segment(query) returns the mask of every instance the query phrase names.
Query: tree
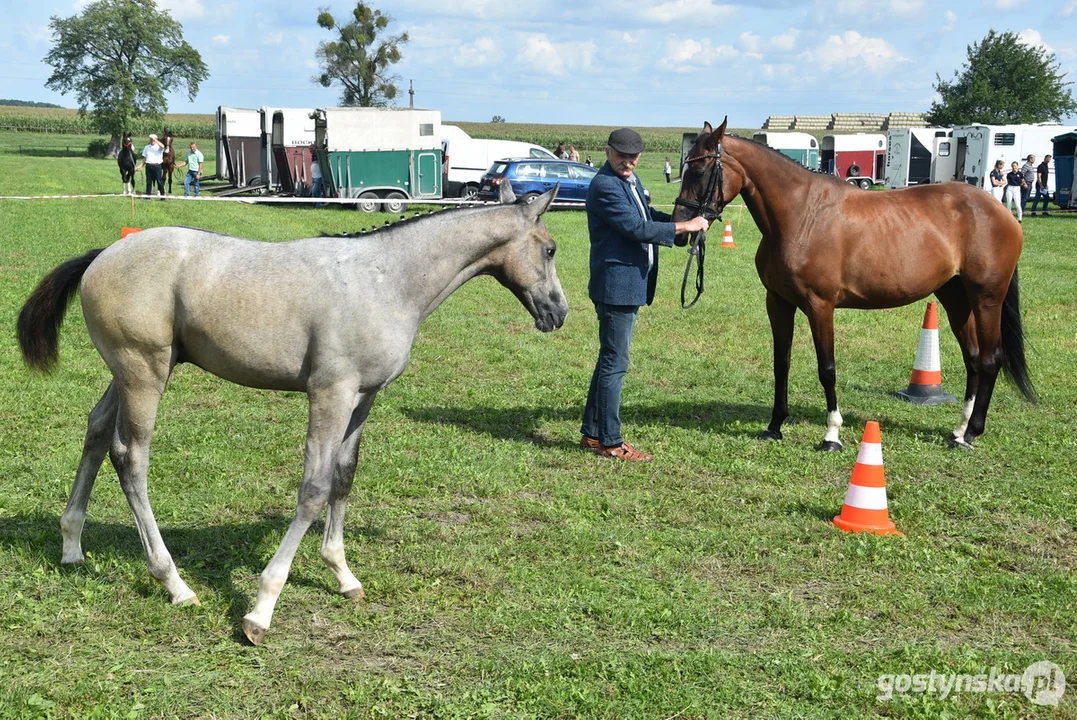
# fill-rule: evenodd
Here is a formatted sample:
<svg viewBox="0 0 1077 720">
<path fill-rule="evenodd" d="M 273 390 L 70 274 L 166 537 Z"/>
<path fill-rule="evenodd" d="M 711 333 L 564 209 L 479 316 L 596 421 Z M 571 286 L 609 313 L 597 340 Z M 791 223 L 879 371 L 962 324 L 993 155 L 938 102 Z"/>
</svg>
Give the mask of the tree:
<svg viewBox="0 0 1077 720">
<path fill-rule="evenodd" d="M 499 115 L 494 115 L 491 121 L 491 123 L 503 123 L 507 122 L 505 118 Z"/>
<path fill-rule="evenodd" d="M 385 37 L 391 17 L 371 8 L 363 2 L 358 2 L 352 13 L 354 20 L 341 26 L 326 8 L 320 8 L 316 23 L 325 30 L 338 30 L 338 40 L 320 43 L 315 54 L 323 71 L 311 80 L 327 88 L 338 83 L 341 87 L 341 104 L 345 106 L 378 107 L 389 105 L 397 95 L 396 76 L 389 74 L 390 66 L 401 60 L 400 48 L 409 41 L 408 33 Z"/>
<path fill-rule="evenodd" d="M 138 119 L 160 120 L 168 109 L 166 93 L 185 87 L 191 101 L 197 95 L 199 84 L 208 77 L 208 71 L 198 52 L 182 39 L 182 25 L 158 9 L 154 0 L 98 0 L 86 7 L 81 15 L 63 19 L 53 16 L 49 22 L 55 44 L 43 61 L 55 68 L 45 86 L 63 93 L 76 92 L 81 117 L 90 114 L 98 131 L 111 136 L 107 156 L 114 157 L 118 152 L 121 134 L 130 130 L 130 121 Z"/>
<path fill-rule="evenodd" d="M 933 102 L 925 118 L 930 125 L 947 126 L 978 123 L 993 124 L 1020 124 L 1052 121 L 1057 122 L 1077 111 L 1077 105 L 1068 87 L 1073 84 L 1065 81 L 1054 55 L 1041 46 L 1036 47 L 1022 44 L 1014 32 L 999 33 L 992 29 L 983 40 L 968 47 L 966 64 L 961 75 L 955 71 L 953 80 L 949 83 L 936 74 L 937 83 L 934 87 L 941 97 L 941 101 Z"/>
</svg>

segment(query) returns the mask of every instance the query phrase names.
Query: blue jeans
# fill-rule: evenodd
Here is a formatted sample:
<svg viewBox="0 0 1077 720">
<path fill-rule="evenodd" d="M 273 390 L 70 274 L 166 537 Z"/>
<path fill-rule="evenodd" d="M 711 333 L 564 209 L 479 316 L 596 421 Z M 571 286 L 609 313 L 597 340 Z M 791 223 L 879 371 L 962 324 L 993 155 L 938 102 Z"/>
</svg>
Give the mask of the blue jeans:
<svg viewBox="0 0 1077 720">
<path fill-rule="evenodd" d="M 162 168 L 161 164 L 150 164 L 148 163 L 144 165 L 146 173 L 146 194 L 151 196 L 153 186 L 156 185 L 159 189 L 159 195 L 165 196 L 164 182 Z"/>
<path fill-rule="evenodd" d="M 599 322 L 600 350 L 590 385 L 581 426 L 581 434 L 596 438 L 604 446 L 617 446 L 623 442 L 619 410 L 623 380 L 629 365 L 629 354 L 633 332 L 639 308 L 635 306 L 617 306 L 596 302 L 595 307 Z"/>
<path fill-rule="evenodd" d="M 1042 201 L 1043 213 L 1047 214 L 1049 207 L 1049 191 L 1043 188 L 1037 187 L 1035 196 L 1032 205 L 1032 213 L 1036 212 L 1037 205 L 1042 197 Z"/>
<path fill-rule="evenodd" d="M 312 185 L 311 196 L 315 198 L 322 197 L 323 181 L 323 177 L 313 178 Z M 313 203 L 316 208 L 325 206 L 325 203 Z"/>
<path fill-rule="evenodd" d="M 191 183 L 193 182 L 195 191 L 194 192 L 194 196 L 199 196 L 200 190 L 200 180 L 197 171 L 188 171 L 185 176 L 184 181 L 184 196 L 188 196 L 190 192 Z"/>
</svg>

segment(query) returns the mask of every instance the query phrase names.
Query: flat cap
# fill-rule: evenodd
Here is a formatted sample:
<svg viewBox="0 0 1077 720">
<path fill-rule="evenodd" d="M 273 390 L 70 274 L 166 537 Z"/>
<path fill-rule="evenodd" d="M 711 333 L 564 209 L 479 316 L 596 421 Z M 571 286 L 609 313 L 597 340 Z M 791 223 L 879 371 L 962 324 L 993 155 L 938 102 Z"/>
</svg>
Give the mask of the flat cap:
<svg viewBox="0 0 1077 720">
<path fill-rule="evenodd" d="M 612 132 L 609 136 L 607 145 L 611 147 L 618 152 L 627 155 L 633 155 L 641 153 L 644 149 L 644 144 L 640 135 L 635 131 L 629 128 L 622 128 Z"/>
<path fill-rule="evenodd" d="M 158 136 L 155 134 L 151 133 L 148 137 L 151 139 L 158 139 Z"/>
</svg>

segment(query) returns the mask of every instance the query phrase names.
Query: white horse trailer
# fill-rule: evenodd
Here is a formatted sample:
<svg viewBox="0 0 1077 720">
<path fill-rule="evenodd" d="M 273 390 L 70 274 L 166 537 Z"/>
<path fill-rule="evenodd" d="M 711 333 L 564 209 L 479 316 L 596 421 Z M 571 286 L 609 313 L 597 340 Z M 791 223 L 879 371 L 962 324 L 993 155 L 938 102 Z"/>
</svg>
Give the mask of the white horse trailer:
<svg viewBox="0 0 1077 720">
<path fill-rule="evenodd" d="M 887 149 L 884 184 L 890 188 L 899 188 L 913 185 L 937 182 L 936 164 L 940 159 L 940 152 L 946 152 L 942 158 L 944 165 L 949 165 L 948 159 L 953 155 L 950 141 L 953 132 L 951 128 L 929 127 L 931 128 L 897 128 L 889 130 L 887 134 Z"/>
<path fill-rule="evenodd" d="M 800 132 L 780 132 L 760 131 L 753 134 L 753 141 L 766 145 L 797 162 L 805 168 L 815 171 L 819 170 L 819 145 L 817 139 L 808 133 Z"/>
<path fill-rule="evenodd" d="M 260 109 L 261 139 L 261 176 L 269 191 L 295 194 L 298 187 L 310 186 L 310 175 L 311 147 L 315 141 L 314 108 L 273 108 L 264 106 Z"/>
<path fill-rule="evenodd" d="M 956 144 L 956 164 L 953 178 L 981 188 L 991 188 L 988 178 L 997 160 L 1003 160 L 1004 172 L 1009 172 L 1011 162 L 1024 163 L 1028 155 L 1035 155 L 1038 162 L 1052 152 L 1052 138 L 1077 129 L 1077 127 L 1054 124 L 990 125 L 975 124 L 954 127 L 954 140 Z"/>
<path fill-rule="evenodd" d="M 261 123 L 259 110 L 219 106 L 216 115 L 216 161 L 218 178 L 228 181 L 237 188 L 257 183 L 261 177 Z"/>
</svg>

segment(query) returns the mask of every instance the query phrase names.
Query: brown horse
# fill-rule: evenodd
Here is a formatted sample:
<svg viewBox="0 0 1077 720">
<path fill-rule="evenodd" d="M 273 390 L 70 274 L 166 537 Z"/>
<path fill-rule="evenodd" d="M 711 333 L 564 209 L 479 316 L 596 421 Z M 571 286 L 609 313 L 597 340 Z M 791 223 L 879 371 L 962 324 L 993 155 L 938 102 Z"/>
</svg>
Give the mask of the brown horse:
<svg viewBox="0 0 1077 720">
<path fill-rule="evenodd" d="M 173 132 L 169 129 L 165 129 L 162 134 L 162 141 L 164 145 L 162 164 L 163 179 L 167 184 L 167 193 L 171 195 L 172 191 L 173 174 L 176 167 L 176 154 L 173 145 Z"/>
<path fill-rule="evenodd" d="M 719 216 L 723 207 L 740 194 L 763 236 L 755 258 L 757 271 L 767 291 L 767 309 L 773 336 L 775 391 L 771 423 L 761 437 L 780 441 L 782 423 L 788 416 L 788 377 L 796 309 L 807 315 L 817 356 L 818 374 L 827 400 L 828 426 L 820 450 L 839 451 L 842 420 L 835 393 L 834 308 L 880 309 L 906 305 L 934 293 L 945 309 L 962 351 L 967 374 L 962 421 L 950 437 L 951 446 L 969 447 L 982 432 L 999 369 L 1003 369 L 1027 399 L 1036 401 L 1026 365 L 1019 302 L 1017 264 L 1023 245 L 1022 227 L 990 193 L 962 183 L 935 184 L 881 192 L 865 192 L 835 177 L 813 173 L 764 145 L 725 133 L 725 122 L 715 131 L 706 123 L 687 159 L 673 220 L 684 221 L 695 215 Z"/>
</svg>

